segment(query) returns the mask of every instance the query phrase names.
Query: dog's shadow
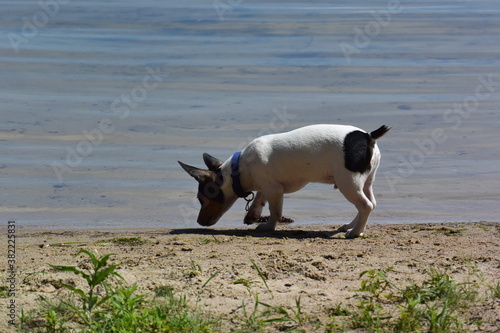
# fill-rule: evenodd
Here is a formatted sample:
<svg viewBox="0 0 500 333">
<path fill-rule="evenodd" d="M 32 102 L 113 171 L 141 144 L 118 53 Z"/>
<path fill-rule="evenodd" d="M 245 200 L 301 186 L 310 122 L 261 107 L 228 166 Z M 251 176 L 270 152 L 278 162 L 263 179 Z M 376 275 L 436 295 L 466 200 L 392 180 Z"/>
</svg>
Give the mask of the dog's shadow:
<svg viewBox="0 0 500 333">
<path fill-rule="evenodd" d="M 317 238 L 326 239 L 331 239 L 333 236 L 345 233 L 335 230 L 327 231 L 315 230 L 306 230 L 296 229 L 292 230 L 288 229 L 272 231 L 258 231 L 254 229 L 216 229 L 194 228 L 184 228 L 182 229 L 173 229 L 168 233 L 172 235 L 180 235 L 189 234 L 213 236 L 218 236 L 222 235 L 226 236 L 243 237 L 268 238 L 285 239 L 313 239 Z M 335 239 L 344 239 L 346 238 L 335 237 Z"/>
</svg>

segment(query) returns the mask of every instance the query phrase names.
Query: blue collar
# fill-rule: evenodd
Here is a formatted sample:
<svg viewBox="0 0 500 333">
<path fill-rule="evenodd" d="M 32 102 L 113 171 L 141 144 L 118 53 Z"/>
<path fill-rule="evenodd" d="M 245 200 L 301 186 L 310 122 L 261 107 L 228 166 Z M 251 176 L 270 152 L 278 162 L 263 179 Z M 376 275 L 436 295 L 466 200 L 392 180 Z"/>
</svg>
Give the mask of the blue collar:
<svg viewBox="0 0 500 333">
<path fill-rule="evenodd" d="M 231 161 L 231 169 L 232 187 L 234 192 L 238 197 L 243 198 L 244 198 L 248 196 L 253 193 L 251 192 L 245 192 L 241 184 L 239 169 L 239 163 L 241 152 L 237 152 L 233 154 Z"/>
</svg>

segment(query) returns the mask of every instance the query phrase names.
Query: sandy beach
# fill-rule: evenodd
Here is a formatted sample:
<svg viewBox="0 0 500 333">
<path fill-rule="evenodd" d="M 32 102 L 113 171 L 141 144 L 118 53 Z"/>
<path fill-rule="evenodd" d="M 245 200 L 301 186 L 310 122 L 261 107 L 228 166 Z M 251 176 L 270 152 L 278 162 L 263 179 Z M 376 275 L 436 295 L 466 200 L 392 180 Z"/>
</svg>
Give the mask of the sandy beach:
<svg viewBox="0 0 500 333">
<path fill-rule="evenodd" d="M 251 281 L 251 292 L 259 294 L 260 300 L 274 306 L 291 307 L 300 296 L 303 313 L 313 322 L 326 324 L 330 319 L 327 311 L 337 305 L 349 306 L 355 303 L 360 285 L 360 273 L 369 269 L 389 270 L 387 274 L 390 280 L 402 287 L 413 281 L 417 283 L 427 278 L 432 269 L 449 274 L 456 282 L 474 282 L 478 284 L 480 300 L 464 315 L 469 322 L 483 322 L 479 330 L 471 324 L 471 331 L 497 332 L 500 324 L 500 299 L 491 296 L 487 286 L 498 284 L 500 273 L 500 223 L 480 222 L 474 223 L 418 224 L 391 225 L 369 224 L 364 238 L 346 240 L 341 233 L 337 234 L 333 225 L 281 226 L 277 232 L 260 234 L 248 228 L 181 229 L 163 230 L 78 230 L 22 231 L 17 234 L 18 284 L 17 305 L 25 311 L 35 307 L 40 296 L 52 298 L 63 297 L 67 291 L 61 287 L 61 283 L 83 287 L 83 282 L 73 274 L 54 271 L 49 265 L 74 265 L 85 267 L 86 258 L 72 257 L 82 248 L 101 254 L 113 253 L 111 264 L 121 263 L 118 270 L 128 284 L 138 283 L 140 292 L 152 295 L 156 287 L 170 286 L 175 292 L 186 296 L 191 305 L 215 317 L 227 320 L 223 332 L 236 328 L 238 324 L 229 320 L 241 313 L 242 301 L 251 304 L 252 300 L 248 288 L 236 281 Z M 324 326 L 320 329 L 306 322 L 302 328 L 309 332 L 324 332 Z M 262 270 L 269 288 L 265 286 L 251 261 Z M 1 308 L 5 308 L 7 299 L 0 299 Z M 6 323 L 3 319 L 0 330 L 4 331 Z M 6 251 L 4 242 L 0 251 Z"/>
<path fill-rule="evenodd" d="M 188 3 L 171 0 L 70 1 L 44 0 L 40 1 L 4 1 L 0 18 L 0 144 L 1 222 L 8 236 L 8 221 L 16 222 L 17 311 L 35 309 L 38 297 L 65 297 L 61 283 L 82 284 L 76 277 L 51 270 L 50 265 L 87 265 L 73 256 L 80 248 L 110 254 L 128 284 L 138 283 L 140 291 L 152 296 L 156 287 L 169 286 L 206 314 L 226 320 L 225 332 L 237 326 L 243 301 L 250 305 L 253 294 L 273 306 L 291 307 L 300 296 L 303 311 L 310 319 L 302 329 L 314 332 L 314 321 L 324 328 L 331 319 L 327 311 L 338 304 L 356 307 L 361 272 L 372 269 L 388 270 L 389 279 L 399 284 L 422 281 L 433 269 L 446 272 L 458 282 L 477 282 L 481 298 L 464 316 L 472 331 L 498 332 L 500 301 L 488 295 L 488 285 L 497 285 L 500 274 L 500 191 L 499 107 L 500 103 L 500 3 L 496 0 L 468 1 L 325 1 L 193 0 Z M 224 160 L 257 136 L 286 131 L 314 123 L 350 124 L 371 131 L 386 123 L 394 129 L 378 143 L 383 156 L 374 186 L 378 204 L 363 238 L 347 241 L 334 229 L 355 217 L 355 208 L 330 186 L 312 183 L 299 192 L 285 195 L 284 214 L 297 221 L 271 234 L 260 234 L 242 226 L 244 200 L 238 201 L 211 230 L 197 227 L 196 183 L 179 166 L 177 161 L 201 167 L 203 151 Z M 9 246 L 7 237 L 1 243 L 0 286 L 7 287 Z M 262 269 L 269 288 L 264 285 L 252 262 Z M 5 316 L 0 321 L 0 332 L 7 330 Z M 0 298 L 2 310 L 11 299 Z M 250 288 L 236 281 L 250 281 Z"/>
</svg>

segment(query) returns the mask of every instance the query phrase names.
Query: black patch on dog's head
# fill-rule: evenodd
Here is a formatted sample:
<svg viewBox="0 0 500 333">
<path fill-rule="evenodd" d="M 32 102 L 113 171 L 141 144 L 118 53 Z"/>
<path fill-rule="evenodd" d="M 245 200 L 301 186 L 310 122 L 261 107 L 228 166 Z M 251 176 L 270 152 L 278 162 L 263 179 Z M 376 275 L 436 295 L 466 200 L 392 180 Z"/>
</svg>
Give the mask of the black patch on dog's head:
<svg viewBox="0 0 500 333">
<path fill-rule="evenodd" d="M 373 144 L 371 138 L 369 134 L 361 131 L 356 130 L 352 132 L 348 133 L 344 139 L 344 143 L 343 147 L 345 162 L 345 166 L 349 171 L 363 173 L 371 169 L 371 161 L 373 153 Z"/>
</svg>

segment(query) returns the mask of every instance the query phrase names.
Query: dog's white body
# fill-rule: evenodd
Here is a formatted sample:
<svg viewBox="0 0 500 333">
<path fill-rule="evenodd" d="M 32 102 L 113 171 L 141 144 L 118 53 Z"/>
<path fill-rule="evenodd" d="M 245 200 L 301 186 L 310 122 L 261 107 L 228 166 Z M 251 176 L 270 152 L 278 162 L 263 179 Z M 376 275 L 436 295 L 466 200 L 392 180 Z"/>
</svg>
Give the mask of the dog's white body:
<svg viewBox="0 0 500 333">
<path fill-rule="evenodd" d="M 356 127 L 344 125 L 312 125 L 284 133 L 262 136 L 252 141 L 242 150 L 239 162 L 239 176 L 242 188 L 246 191 L 258 191 L 245 219 L 245 223 L 252 223 L 260 217 L 264 206 L 268 201 L 271 214 L 267 222 L 258 226 L 258 230 L 273 230 L 282 217 L 283 194 L 294 192 L 312 182 L 332 184 L 358 209 L 358 214 L 350 224 L 343 225 L 338 231 L 347 231 L 346 238 L 353 238 L 362 235 L 369 216 L 377 204 L 371 187 L 380 161 L 380 152 L 375 141 L 390 129 L 384 126 L 371 133 L 367 133 Z M 219 212 L 210 216 L 202 216 L 204 202 L 201 198 L 202 206 L 198 222 L 204 225 L 212 225 L 231 207 L 238 197 L 233 189 L 232 168 L 232 159 L 212 165 L 208 160 L 217 161 L 206 153 L 205 161 L 210 170 L 220 170 L 221 179 L 217 186 L 223 193 L 223 204 Z M 197 179 L 181 162 L 185 170 Z M 346 159 L 350 159 L 350 165 L 346 164 Z M 365 165 L 359 167 L 356 163 Z M 200 222 L 205 217 L 205 223 Z"/>
</svg>

